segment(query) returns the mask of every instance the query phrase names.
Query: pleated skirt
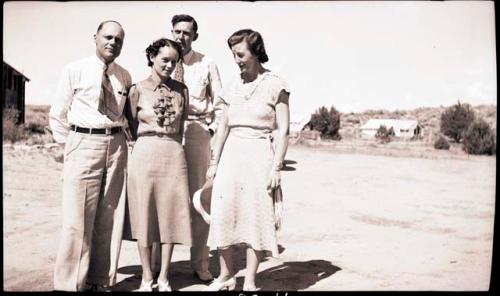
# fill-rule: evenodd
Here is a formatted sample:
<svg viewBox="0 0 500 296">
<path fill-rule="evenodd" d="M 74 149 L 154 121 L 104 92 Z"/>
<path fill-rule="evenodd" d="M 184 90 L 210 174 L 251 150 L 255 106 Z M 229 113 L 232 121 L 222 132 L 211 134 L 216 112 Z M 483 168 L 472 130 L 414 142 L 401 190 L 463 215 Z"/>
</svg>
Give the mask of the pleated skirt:
<svg viewBox="0 0 500 296">
<path fill-rule="evenodd" d="M 191 228 L 190 203 L 186 158 L 183 148 L 180 142 L 168 137 L 146 136 L 139 137 L 133 148 L 129 162 L 127 184 L 128 211 L 130 223 L 131 238 L 137 240 L 141 246 L 150 246 L 154 242 L 180 244 L 191 246 L 192 240 Z"/>
<path fill-rule="evenodd" d="M 228 247 L 233 245 L 244 244 L 256 250 L 264 251 L 274 257 L 278 257 L 277 235 L 275 228 L 273 201 L 272 197 L 267 191 L 267 185 L 274 155 L 269 138 L 255 137 L 253 133 L 246 134 L 246 130 L 235 132 L 231 130 L 225 143 L 214 180 L 211 203 L 211 221 L 208 240 L 208 244 L 211 250 Z"/>
</svg>

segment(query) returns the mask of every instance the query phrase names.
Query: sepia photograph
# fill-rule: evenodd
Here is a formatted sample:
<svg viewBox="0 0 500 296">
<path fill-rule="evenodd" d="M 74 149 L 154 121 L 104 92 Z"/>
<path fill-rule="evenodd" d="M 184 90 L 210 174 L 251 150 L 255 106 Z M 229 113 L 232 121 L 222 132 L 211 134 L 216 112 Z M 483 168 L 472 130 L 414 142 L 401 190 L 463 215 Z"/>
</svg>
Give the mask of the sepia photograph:
<svg viewBox="0 0 500 296">
<path fill-rule="evenodd" d="M 338 291 L 492 291 L 494 278 L 492 273 L 496 185 L 497 107 L 495 8 L 491 1 L 20 1 L 3 2 L 3 70 L 2 75 L 3 291 L 104 291 L 108 292 L 235 291 L 256 296 L 259 292 Z"/>
</svg>

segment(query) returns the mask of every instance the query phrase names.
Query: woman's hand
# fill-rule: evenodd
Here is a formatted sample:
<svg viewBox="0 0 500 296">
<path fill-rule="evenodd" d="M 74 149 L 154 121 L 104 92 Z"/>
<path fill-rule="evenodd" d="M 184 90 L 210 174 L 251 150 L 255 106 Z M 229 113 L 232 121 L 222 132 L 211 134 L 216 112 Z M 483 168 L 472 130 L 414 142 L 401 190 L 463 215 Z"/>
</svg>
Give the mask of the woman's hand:
<svg viewBox="0 0 500 296">
<path fill-rule="evenodd" d="M 270 174 L 270 177 L 267 186 L 268 193 L 271 194 L 273 190 L 280 186 L 281 182 L 281 174 L 279 170 L 272 170 Z"/>
<path fill-rule="evenodd" d="M 217 165 L 215 164 L 210 164 L 207 170 L 206 176 L 206 180 L 209 180 L 214 178 L 216 173 L 217 167 Z"/>
</svg>

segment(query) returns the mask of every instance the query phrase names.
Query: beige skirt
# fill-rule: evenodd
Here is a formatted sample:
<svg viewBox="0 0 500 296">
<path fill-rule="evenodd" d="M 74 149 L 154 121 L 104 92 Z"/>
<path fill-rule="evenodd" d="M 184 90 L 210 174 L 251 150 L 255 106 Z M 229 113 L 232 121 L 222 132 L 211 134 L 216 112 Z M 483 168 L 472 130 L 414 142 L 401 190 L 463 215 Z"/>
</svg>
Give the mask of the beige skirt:
<svg viewBox="0 0 500 296">
<path fill-rule="evenodd" d="M 273 198 L 267 191 L 266 185 L 268 181 L 274 155 L 268 135 L 249 128 L 232 128 L 224 145 L 214 181 L 211 202 L 211 218 L 208 243 L 211 250 L 227 247 L 238 244 L 244 244 L 256 250 L 266 251 L 274 257 L 278 257 L 277 235 L 275 228 Z"/>
<path fill-rule="evenodd" d="M 192 242 L 190 208 L 190 200 L 188 186 L 187 166 L 184 151 L 180 142 L 168 137 L 148 136 L 139 137 L 133 148 L 128 167 L 127 192 L 128 214 L 130 233 L 125 235 L 137 240 L 141 246 L 150 246 L 154 242 L 181 244 L 191 246 Z"/>
</svg>

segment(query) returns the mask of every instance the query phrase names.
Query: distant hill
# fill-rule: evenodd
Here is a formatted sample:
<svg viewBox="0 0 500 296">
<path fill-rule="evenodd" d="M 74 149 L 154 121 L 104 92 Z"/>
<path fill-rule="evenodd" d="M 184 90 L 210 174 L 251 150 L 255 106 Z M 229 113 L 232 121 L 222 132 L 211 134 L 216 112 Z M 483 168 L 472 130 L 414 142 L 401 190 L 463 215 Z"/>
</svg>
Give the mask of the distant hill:
<svg viewBox="0 0 500 296">
<path fill-rule="evenodd" d="M 340 133 L 343 139 L 351 139 L 355 137 L 359 131 L 359 127 L 366 123 L 370 119 L 412 119 L 416 120 L 422 125 L 424 137 L 429 137 L 430 132 L 433 139 L 439 133 L 440 127 L 440 121 L 441 115 L 447 107 L 422 107 L 411 110 L 398 110 L 394 111 L 380 110 L 369 110 L 359 113 L 341 113 L 341 126 Z M 476 118 L 484 118 L 496 132 L 497 110 L 497 105 L 479 105 L 477 106 L 472 106 L 475 112 Z"/>
<path fill-rule="evenodd" d="M 411 110 L 398 110 L 394 111 L 380 110 L 369 110 L 359 113 L 341 113 L 341 126 L 340 133 L 343 139 L 353 139 L 356 135 L 356 130 L 370 119 L 416 119 L 423 127 L 424 136 L 431 134 L 433 138 L 439 133 L 440 119 L 441 115 L 447 107 L 422 107 Z M 41 125 L 48 125 L 48 113 L 50 109 L 50 105 L 26 105 L 26 116 L 28 122 L 36 122 Z M 479 105 L 473 107 L 476 117 L 485 119 L 496 132 L 497 110 L 497 105 Z"/>
</svg>

